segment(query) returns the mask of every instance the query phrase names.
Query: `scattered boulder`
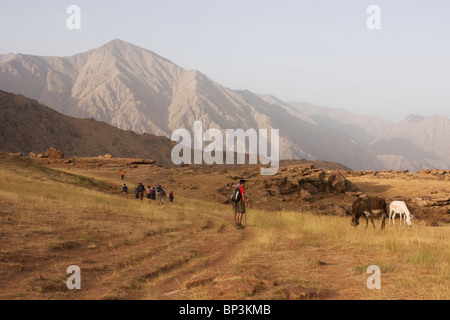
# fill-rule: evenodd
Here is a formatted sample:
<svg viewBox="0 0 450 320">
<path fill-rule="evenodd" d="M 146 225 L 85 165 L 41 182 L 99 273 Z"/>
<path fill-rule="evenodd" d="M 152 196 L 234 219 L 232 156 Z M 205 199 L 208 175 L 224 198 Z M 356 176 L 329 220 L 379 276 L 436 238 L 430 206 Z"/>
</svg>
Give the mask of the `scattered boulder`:
<svg viewBox="0 0 450 320">
<path fill-rule="evenodd" d="M 299 198 L 303 200 L 307 201 L 312 199 L 312 196 L 310 192 L 306 190 L 302 189 L 299 194 Z"/>
<path fill-rule="evenodd" d="M 100 155 L 96 158 L 101 159 L 111 159 L 114 157 L 110 154 L 106 154 L 104 155 Z"/>
<path fill-rule="evenodd" d="M 311 195 L 314 195 L 319 193 L 319 190 L 312 184 L 308 182 L 301 184 L 301 189 L 304 190 L 308 191 Z"/>
<path fill-rule="evenodd" d="M 347 191 L 355 191 L 353 190 L 347 190 L 346 187 L 346 180 L 341 173 L 337 172 L 332 172 L 327 178 L 327 179 L 331 186 L 331 190 L 329 191 L 333 191 L 337 193 L 344 193 Z"/>
<path fill-rule="evenodd" d="M 51 148 L 47 150 L 44 154 L 44 158 L 57 159 L 64 159 L 64 154 L 63 152 L 52 147 Z"/>
</svg>

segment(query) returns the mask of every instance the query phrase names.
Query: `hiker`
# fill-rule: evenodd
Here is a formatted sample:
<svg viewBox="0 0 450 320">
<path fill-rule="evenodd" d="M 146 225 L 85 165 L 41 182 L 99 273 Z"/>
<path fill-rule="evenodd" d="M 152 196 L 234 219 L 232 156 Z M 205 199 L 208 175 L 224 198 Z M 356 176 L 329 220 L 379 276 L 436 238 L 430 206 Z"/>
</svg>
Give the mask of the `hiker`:
<svg viewBox="0 0 450 320">
<path fill-rule="evenodd" d="M 174 195 L 173 191 L 171 191 L 169 197 L 169 202 L 172 203 L 173 203 L 174 197 Z"/>
<path fill-rule="evenodd" d="M 124 180 L 124 172 L 122 169 L 121 174 L 121 180 Z"/>
<path fill-rule="evenodd" d="M 148 200 L 148 203 L 151 204 L 151 191 L 152 191 L 150 186 L 148 186 L 146 190 L 146 196 Z"/>
<path fill-rule="evenodd" d="M 242 227 L 242 220 L 243 216 L 245 213 L 247 204 L 244 193 L 245 193 L 245 185 L 246 181 L 245 180 L 241 180 L 239 184 L 240 184 L 238 188 L 239 188 L 240 198 L 238 202 L 236 204 L 236 212 L 235 210 L 236 216 L 236 224 L 238 227 Z"/>
<path fill-rule="evenodd" d="M 125 183 L 122 188 L 122 192 L 123 198 L 127 198 L 128 194 L 128 188 Z"/>
<path fill-rule="evenodd" d="M 157 185 L 159 186 L 156 189 L 156 203 L 157 205 L 162 204 L 162 193 L 163 189 L 162 189 L 161 185 Z"/>
<path fill-rule="evenodd" d="M 151 200 L 157 201 L 156 200 L 156 191 L 154 187 L 153 187 L 151 191 Z"/>
<path fill-rule="evenodd" d="M 233 206 L 234 218 L 236 222 L 237 211 L 236 213 L 237 208 L 237 204 L 235 200 L 233 198 L 235 195 L 234 191 L 231 198 L 232 208 Z M 236 190 L 240 187 L 240 183 L 239 183 L 235 186 L 235 190 Z"/>
<path fill-rule="evenodd" d="M 143 201 L 144 197 L 145 188 L 143 184 L 141 182 L 137 188 L 137 190 L 139 197 L 140 200 Z"/>
</svg>

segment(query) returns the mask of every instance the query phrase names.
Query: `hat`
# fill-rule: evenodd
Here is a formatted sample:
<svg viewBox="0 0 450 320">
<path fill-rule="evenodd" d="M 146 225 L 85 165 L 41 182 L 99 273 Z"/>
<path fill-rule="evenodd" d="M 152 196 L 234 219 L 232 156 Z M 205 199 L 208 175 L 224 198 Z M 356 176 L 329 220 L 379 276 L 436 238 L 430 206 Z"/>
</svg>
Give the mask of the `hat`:
<svg viewBox="0 0 450 320">
<path fill-rule="evenodd" d="M 242 179 L 241 181 L 240 179 L 240 184 L 243 184 L 247 182 L 246 180 Z"/>
</svg>

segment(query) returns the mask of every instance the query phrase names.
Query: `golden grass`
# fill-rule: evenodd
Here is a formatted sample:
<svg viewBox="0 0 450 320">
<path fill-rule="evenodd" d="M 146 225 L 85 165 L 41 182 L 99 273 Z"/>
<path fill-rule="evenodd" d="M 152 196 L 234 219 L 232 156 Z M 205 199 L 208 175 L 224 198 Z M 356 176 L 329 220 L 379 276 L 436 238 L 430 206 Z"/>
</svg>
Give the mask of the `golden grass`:
<svg viewBox="0 0 450 320">
<path fill-rule="evenodd" d="M 389 198 L 405 195 L 410 198 L 422 197 L 424 194 L 424 190 L 431 192 L 438 192 L 441 194 L 450 194 L 449 182 L 449 178 L 434 176 L 426 176 L 419 179 L 406 175 L 400 175 L 396 178 L 389 178 L 382 176 L 371 176 L 349 177 L 347 179 L 356 184 L 361 191 L 370 194 L 375 194 L 380 197 Z"/>
<path fill-rule="evenodd" d="M 235 259 L 235 263 L 242 263 L 256 257 L 261 261 L 269 259 L 276 262 L 271 256 L 283 259 L 287 263 L 298 263 L 298 269 L 317 268 L 319 256 L 326 260 L 328 255 L 334 258 L 331 251 L 336 251 L 337 256 L 341 255 L 337 261 L 343 265 L 350 268 L 353 275 L 364 274 L 370 265 L 378 265 L 384 275 L 389 274 L 389 278 L 394 280 L 387 286 L 391 290 L 399 291 L 403 288 L 408 290 L 396 298 L 410 298 L 427 299 L 450 299 L 449 280 L 450 260 L 449 227 L 430 228 L 423 225 L 417 224 L 410 228 L 403 226 L 386 226 L 386 230 L 380 230 L 381 221 L 377 221 L 375 230 L 370 226 L 366 229 L 361 226 L 355 229 L 350 228 L 350 218 L 323 216 L 316 216 L 308 213 L 290 212 L 281 212 L 277 213 L 251 210 L 248 218 L 250 226 L 255 234 L 254 239 L 246 245 L 239 257 Z M 294 243 L 298 245 L 298 251 L 292 250 L 296 257 L 280 255 L 279 250 L 286 250 L 285 243 Z M 292 266 L 280 264 L 280 268 L 295 270 Z M 306 254 L 308 248 L 312 250 L 312 254 Z M 369 298 L 388 298 L 388 296 L 374 297 Z M 331 252 L 323 252 L 323 249 Z M 342 273 L 342 277 L 348 276 Z"/>
<path fill-rule="evenodd" d="M 57 283 L 66 278 L 64 268 L 71 264 L 79 264 L 92 272 L 105 284 L 120 283 L 109 290 L 103 289 L 90 298 L 103 299 L 123 299 L 133 297 L 156 299 L 167 292 L 164 286 L 174 291 L 183 287 L 183 277 L 198 275 L 207 270 L 213 273 L 239 272 L 256 274 L 279 285 L 292 284 L 309 288 L 319 292 L 321 298 L 376 299 L 450 299 L 449 278 L 450 263 L 449 226 L 431 228 L 419 223 L 411 227 L 387 225 L 385 230 L 380 230 L 381 221 L 376 221 L 376 228 L 350 228 L 350 217 L 318 216 L 305 212 L 281 211 L 277 212 L 249 209 L 247 215 L 247 228 L 239 231 L 232 226 L 232 209 L 228 206 L 178 196 L 174 204 L 161 207 L 110 194 L 101 182 L 44 171 L 40 168 L 19 165 L 12 169 L 1 165 L 0 201 L 6 205 L 0 210 L 0 233 L 4 235 L 0 255 L 0 275 L 5 279 L 11 279 L 13 286 L 0 290 L 0 297 L 66 299 L 69 293 L 36 283 L 26 272 L 31 267 L 24 257 L 34 255 L 47 257 L 37 271 Z M 378 292 L 370 291 L 365 287 L 366 271 L 369 265 L 379 265 L 382 273 L 382 290 Z M 280 299 L 279 287 L 261 289 L 255 297 L 265 299 Z M 210 299 L 207 288 L 197 288 L 188 293 L 180 290 L 181 297 Z M 207 263 L 216 260 L 217 264 L 212 266 Z M 163 255 L 166 260 L 158 261 Z"/>
</svg>

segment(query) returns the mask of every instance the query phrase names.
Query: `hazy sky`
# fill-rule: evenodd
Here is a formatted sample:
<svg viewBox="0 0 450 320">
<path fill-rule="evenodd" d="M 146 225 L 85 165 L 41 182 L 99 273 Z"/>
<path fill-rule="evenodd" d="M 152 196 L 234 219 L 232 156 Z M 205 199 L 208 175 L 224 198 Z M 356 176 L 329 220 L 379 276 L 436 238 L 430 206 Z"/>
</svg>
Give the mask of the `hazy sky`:
<svg viewBox="0 0 450 320">
<path fill-rule="evenodd" d="M 12 52 L 38 55 L 67 56 L 98 47 L 117 38 L 153 51 L 186 69 L 196 69 L 223 85 L 232 89 L 247 89 L 256 93 L 271 93 L 283 100 L 305 101 L 317 105 L 346 109 L 361 114 L 371 114 L 397 121 L 412 113 L 425 115 L 442 114 L 450 118 L 450 0 L 343 0 L 291 0 L 176 0 L 144 1 L 140 0 L 114 1 L 57 0 L 23 1 L 0 0 L 0 55 Z M 69 5 L 78 5 L 81 10 L 81 30 L 69 30 L 65 24 L 69 16 L 66 12 Z M 367 21 L 371 15 L 366 12 L 370 5 L 380 6 L 381 30 L 368 30 Z"/>
</svg>

